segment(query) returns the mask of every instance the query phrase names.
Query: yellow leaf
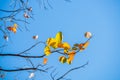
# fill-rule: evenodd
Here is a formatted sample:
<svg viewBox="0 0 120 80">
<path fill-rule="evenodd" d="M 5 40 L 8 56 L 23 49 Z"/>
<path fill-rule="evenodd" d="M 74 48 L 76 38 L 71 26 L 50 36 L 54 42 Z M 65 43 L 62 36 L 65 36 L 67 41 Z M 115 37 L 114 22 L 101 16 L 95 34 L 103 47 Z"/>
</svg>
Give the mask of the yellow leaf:
<svg viewBox="0 0 120 80">
<path fill-rule="evenodd" d="M 49 46 L 47 46 L 44 48 L 44 52 L 46 56 L 50 55 L 51 53 L 51 51 Z"/>
<path fill-rule="evenodd" d="M 55 38 L 48 38 L 46 43 L 50 46 L 54 48 L 58 48 L 58 47 L 62 42 L 62 32 L 59 32 L 57 33 Z"/>
<path fill-rule="evenodd" d="M 16 29 L 16 28 L 13 27 L 12 30 L 15 34 L 17 30 Z"/>
<path fill-rule="evenodd" d="M 62 36 L 63 38 L 62 32 L 58 32 L 56 35 L 55 39 L 57 43 L 57 44 L 62 43 Z"/>
<path fill-rule="evenodd" d="M 56 48 L 56 40 L 53 38 L 48 38 L 46 44 L 47 42 L 47 45 L 52 47 L 55 48 Z"/>
<path fill-rule="evenodd" d="M 67 53 L 70 48 L 70 45 L 66 42 L 64 42 L 62 46 L 63 49 L 64 47 L 64 53 Z"/>
</svg>

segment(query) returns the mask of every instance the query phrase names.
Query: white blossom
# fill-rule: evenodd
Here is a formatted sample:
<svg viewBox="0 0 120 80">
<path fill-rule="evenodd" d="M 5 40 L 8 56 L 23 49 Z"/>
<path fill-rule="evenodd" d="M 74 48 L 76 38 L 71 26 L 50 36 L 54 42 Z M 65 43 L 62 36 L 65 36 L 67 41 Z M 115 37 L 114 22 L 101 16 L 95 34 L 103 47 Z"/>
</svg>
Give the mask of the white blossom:
<svg viewBox="0 0 120 80">
<path fill-rule="evenodd" d="M 33 78 L 35 75 L 34 73 L 30 73 L 29 78 Z"/>
</svg>

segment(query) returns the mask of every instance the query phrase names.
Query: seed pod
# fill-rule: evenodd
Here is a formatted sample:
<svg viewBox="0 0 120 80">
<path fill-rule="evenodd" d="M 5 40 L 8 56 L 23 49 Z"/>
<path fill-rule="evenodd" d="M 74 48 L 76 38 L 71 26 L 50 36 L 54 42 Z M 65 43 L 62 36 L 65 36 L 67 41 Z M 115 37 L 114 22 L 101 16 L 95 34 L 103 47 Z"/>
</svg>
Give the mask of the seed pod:
<svg viewBox="0 0 120 80">
<path fill-rule="evenodd" d="M 26 13 L 25 12 L 23 16 L 26 18 L 29 18 L 30 16 Z"/>
<path fill-rule="evenodd" d="M 4 35 L 4 38 L 7 42 L 8 40 L 8 36 L 6 35 Z"/>
<path fill-rule="evenodd" d="M 28 11 L 32 11 L 32 7 L 30 7 L 29 6 Z"/>
<path fill-rule="evenodd" d="M 86 38 L 90 38 L 92 36 L 91 32 L 86 32 L 85 35 Z"/>
<path fill-rule="evenodd" d="M 32 39 L 36 39 L 34 40 L 38 39 L 38 35 L 36 35 L 32 37 L 34 38 Z"/>
</svg>

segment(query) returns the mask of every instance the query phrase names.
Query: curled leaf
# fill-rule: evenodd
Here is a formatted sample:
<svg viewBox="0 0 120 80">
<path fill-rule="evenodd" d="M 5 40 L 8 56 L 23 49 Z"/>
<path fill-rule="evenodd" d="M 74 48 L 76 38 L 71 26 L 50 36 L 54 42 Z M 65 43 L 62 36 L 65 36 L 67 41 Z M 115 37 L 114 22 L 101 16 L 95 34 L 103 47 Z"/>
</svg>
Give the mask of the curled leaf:
<svg viewBox="0 0 120 80">
<path fill-rule="evenodd" d="M 61 63 L 65 63 L 66 61 L 66 57 L 62 56 L 61 57 L 60 55 L 59 60 Z"/>
</svg>

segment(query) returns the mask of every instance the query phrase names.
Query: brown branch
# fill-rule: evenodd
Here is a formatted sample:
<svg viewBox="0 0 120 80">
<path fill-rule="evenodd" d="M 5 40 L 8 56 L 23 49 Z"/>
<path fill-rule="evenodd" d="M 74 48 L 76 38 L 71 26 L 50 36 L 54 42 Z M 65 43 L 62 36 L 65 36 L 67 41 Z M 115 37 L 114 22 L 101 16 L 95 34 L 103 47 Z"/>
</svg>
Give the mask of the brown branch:
<svg viewBox="0 0 120 80">
<path fill-rule="evenodd" d="M 1 58 L 3 56 L 13 56 L 25 58 L 42 58 L 46 55 L 44 54 L 40 56 L 29 56 L 17 54 L 0 54 Z"/>
<path fill-rule="evenodd" d="M 41 43 L 44 44 L 46 43 L 44 42 L 41 41 L 37 42 L 37 43 L 33 45 L 29 48 L 17 54 L 23 54 L 30 50 L 36 46 Z"/>
<path fill-rule="evenodd" d="M 85 67 L 87 64 L 88 66 L 88 62 L 83 65 L 78 67 L 73 68 L 69 70 L 61 76 L 55 80 L 60 80 L 64 78 L 67 74 L 75 70 Z"/>
<path fill-rule="evenodd" d="M 24 9 L 18 8 L 20 9 L 12 10 L 6 10 L 0 9 L 1 12 L 16 12 L 21 11 L 26 9 Z"/>
<path fill-rule="evenodd" d="M 0 54 L 0 57 L 5 56 L 12 56 L 25 58 L 42 58 L 47 55 L 44 54 L 40 56 L 32 56 L 20 55 L 24 53 L 25 53 L 30 50 L 37 45 L 33 45 L 33 46 L 22 52 L 17 54 L 2 54 L 4 53 Z M 54 53 L 58 51 L 59 50 L 51 52 L 52 53 Z"/>
<path fill-rule="evenodd" d="M 45 70 L 44 70 L 36 68 L 25 68 L 13 69 L 1 69 L 0 67 L 0 71 L 9 72 L 14 72 L 21 71 L 25 71 L 36 70 L 44 72 L 48 72 Z"/>
</svg>

